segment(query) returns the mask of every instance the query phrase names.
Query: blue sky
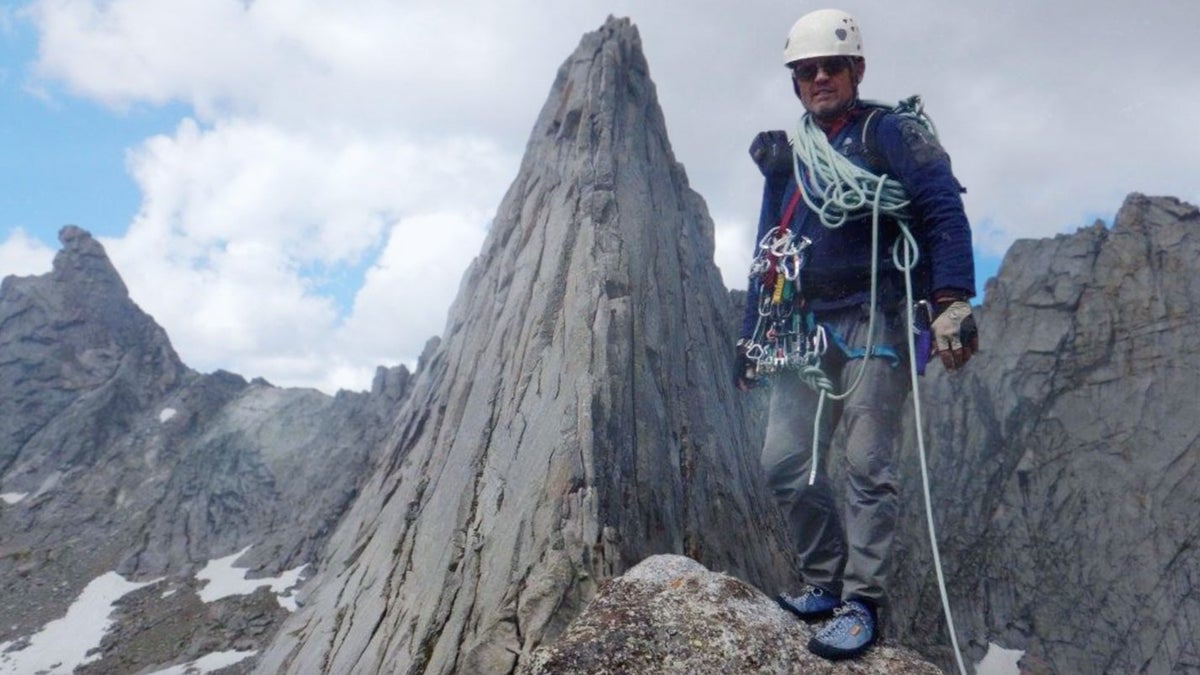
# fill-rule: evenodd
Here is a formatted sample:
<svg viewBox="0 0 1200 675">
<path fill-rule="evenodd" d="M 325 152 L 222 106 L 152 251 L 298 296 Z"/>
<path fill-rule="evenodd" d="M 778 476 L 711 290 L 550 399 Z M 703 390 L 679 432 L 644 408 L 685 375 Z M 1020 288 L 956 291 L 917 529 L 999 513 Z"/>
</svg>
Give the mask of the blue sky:
<svg viewBox="0 0 1200 675">
<path fill-rule="evenodd" d="M 0 226 L 6 231 L 17 226 L 49 246 L 57 247 L 55 232 L 65 223 L 85 223 L 96 235 L 116 235 L 125 230 L 139 206 L 140 194 L 124 169 L 124 150 L 151 134 L 170 130 L 179 112 L 147 108 L 117 115 L 92 103 L 56 93 L 43 93 L 48 85 L 36 82 L 29 73 L 36 56 L 37 36 L 33 26 L 26 21 L 13 20 L 5 24 L 0 51 L 0 143 L 6 150 L 0 157 L 0 179 L 6 187 L 0 194 Z"/>
<path fill-rule="evenodd" d="M 48 270 L 62 224 L 78 224 L 99 236 L 138 303 L 164 327 L 187 364 L 202 371 L 222 368 L 285 385 L 365 389 L 376 366 L 414 362 L 427 338 L 439 333 L 461 276 L 518 167 L 528 133 L 563 59 L 610 14 L 630 16 L 639 27 L 675 151 L 716 224 L 716 258 L 729 286 L 743 286 L 761 187 L 745 148 L 757 130 L 792 126 L 799 112 L 778 58 L 785 30 L 807 6 L 761 0 L 677 4 L 587 0 L 553 5 L 525 0 L 497 2 L 243 0 L 8 0 L 0 15 L 0 275 Z M 921 93 L 968 192 L 965 202 L 974 226 L 981 287 L 1014 238 L 1051 236 L 1111 218 L 1127 193 L 1137 191 L 1199 201 L 1200 137 L 1186 112 L 1200 105 L 1200 57 L 1191 46 L 1200 6 L 1191 0 L 1099 1 L 1080 14 L 1073 4 L 1015 0 L 912 0 L 902 13 L 886 0 L 845 2 L 863 27 L 868 66 L 863 96 L 886 102 Z"/>
</svg>

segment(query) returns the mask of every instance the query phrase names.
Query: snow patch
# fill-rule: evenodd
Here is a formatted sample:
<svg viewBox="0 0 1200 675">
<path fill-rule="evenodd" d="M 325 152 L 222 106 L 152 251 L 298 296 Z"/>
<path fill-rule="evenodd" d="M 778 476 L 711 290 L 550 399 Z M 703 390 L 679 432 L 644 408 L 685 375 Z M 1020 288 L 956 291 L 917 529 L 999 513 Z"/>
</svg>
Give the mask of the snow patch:
<svg viewBox="0 0 1200 675">
<path fill-rule="evenodd" d="M 117 600 L 134 590 L 159 581 L 129 582 L 115 572 L 108 572 L 90 582 L 71 606 L 64 617 L 47 623 L 39 632 L 30 637 L 26 646 L 8 652 L 15 642 L 0 642 L 0 675 L 23 675 L 34 673 L 49 675 L 70 674 L 77 667 L 99 659 L 99 652 L 89 656 L 88 652 L 99 647 L 102 639 L 112 623 L 109 617 Z"/>
<path fill-rule="evenodd" d="M 162 670 L 156 671 L 150 675 L 203 675 L 235 664 L 255 655 L 257 651 L 228 651 L 210 653 L 199 659 L 180 665 L 172 666 Z"/>
<path fill-rule="evenodd" d="M 159 415 L 160 423 L 164 423 L 176 416 L 177 412 L 174 408 L 167 407 L 162 410 Z"/>
<path fill-rule="evenodd" d="M 983 659 L 976 666 L 976 675 L 1019 675 L 1020 671 L 1018 666 L 1018 662 L 1025 652 L 1023 650 L 1007 649 L 989 641 L 989 648 Z"/>
<path fill-rule="evenodd" d="M 207 604 L 228 596 L 250 594 L 260 587 L 267 586 L 275 593 L 280 606 L 291 612 L 296 610 L 297 605 L 293 590 L 299 585 L 301 576 L 306 565 L 282 572 L 278 577 L 270 578 L 246 579 L 247 568 L 235 568 L 233 563 L 252 548 L 248 546 L 242 550 L 229 556 L 208 562 L 205 567 L 197 572 L 196 579 L 209 582 L 199 591 L 200 599 Z"/>
<path fill-rule="evenodd" d="M 29 493 L 4 493 L 0 495 L 0 500 L 9 505 L 12 505 L 17 503 L 24 499 Z"/>
</svg>

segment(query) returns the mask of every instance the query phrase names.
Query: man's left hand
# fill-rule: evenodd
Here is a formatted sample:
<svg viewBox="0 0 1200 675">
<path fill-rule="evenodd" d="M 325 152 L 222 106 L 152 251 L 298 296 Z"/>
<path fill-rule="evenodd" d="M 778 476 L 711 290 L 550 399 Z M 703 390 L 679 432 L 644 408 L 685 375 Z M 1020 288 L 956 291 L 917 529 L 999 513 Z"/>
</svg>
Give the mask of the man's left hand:
<svg viewBox="0 0 1200 675">
<path fill-rule="evenodd" d="M 942 308 L 932 323 L 931 327 L 934 339 L 934 346 L 947 370 L 954 371 L 966 364 L 972 355 L 978 351 L 978 330 L 969 304 L 961 300 L 954 300 Z"/>
</svg>

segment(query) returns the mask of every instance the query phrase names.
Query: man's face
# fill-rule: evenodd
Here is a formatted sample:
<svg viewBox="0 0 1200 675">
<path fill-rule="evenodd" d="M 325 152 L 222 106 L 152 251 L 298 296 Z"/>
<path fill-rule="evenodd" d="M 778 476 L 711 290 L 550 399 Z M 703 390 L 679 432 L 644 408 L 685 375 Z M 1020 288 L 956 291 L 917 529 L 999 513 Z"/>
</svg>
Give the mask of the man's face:
<svg viewBox="0 0 1200 675">
<path fill-rule="evenodd" d="M 804 59 L 791 64 L 792 75 L 797 86 L 803 106 L 817 119 L 826 119 L 838 116 L 848 108 L 856 96 L 856 87 L 864 70 L 864 62 L 846 57 L 821 57 L 810 59 Z"/>
</svg>

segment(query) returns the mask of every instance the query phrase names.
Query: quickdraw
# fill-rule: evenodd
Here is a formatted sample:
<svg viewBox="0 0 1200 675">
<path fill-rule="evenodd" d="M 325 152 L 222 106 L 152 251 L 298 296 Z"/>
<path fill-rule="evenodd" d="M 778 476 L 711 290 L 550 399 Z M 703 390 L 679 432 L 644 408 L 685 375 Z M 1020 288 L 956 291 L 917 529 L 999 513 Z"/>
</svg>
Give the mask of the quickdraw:
<svg viewBox="0 0 1200 675">
<path fill-rule="evenodd" d="M 787 204 L 778 226 L 769 230 L 758 244 L 750 272 L 750 284 L 756 284 L 759 291 L 758 319 L 752 336 L 746 345 L 746 356 L 756 364 L 758 374 L 769 375 L 790 368 L 799 368 L 817 365 L 827 343 L 823 331 L 813 323 L 811 315 L 803 310 L 803 300 L 800 291 L 800 273 L 805 263 L 806 250 L 812 243 L 810 239 L 796 236 L 788 225 L 801 196 L 798 190 Z"/>
</svg>

